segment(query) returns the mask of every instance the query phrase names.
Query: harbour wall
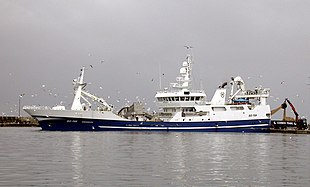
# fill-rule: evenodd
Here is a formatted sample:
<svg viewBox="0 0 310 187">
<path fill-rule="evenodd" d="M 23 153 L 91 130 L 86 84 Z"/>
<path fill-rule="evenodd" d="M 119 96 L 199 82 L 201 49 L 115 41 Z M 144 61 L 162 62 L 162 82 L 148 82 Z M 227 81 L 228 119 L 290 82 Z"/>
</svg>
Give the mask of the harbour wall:
<svg viewBox="0 0 310 187">
<path fill-rule="evenodd" d="M 39 127 L 38 121 L 31 117 L 26 117 L 8 116 L 0 116 L 0 127 Z"/>
</svg>

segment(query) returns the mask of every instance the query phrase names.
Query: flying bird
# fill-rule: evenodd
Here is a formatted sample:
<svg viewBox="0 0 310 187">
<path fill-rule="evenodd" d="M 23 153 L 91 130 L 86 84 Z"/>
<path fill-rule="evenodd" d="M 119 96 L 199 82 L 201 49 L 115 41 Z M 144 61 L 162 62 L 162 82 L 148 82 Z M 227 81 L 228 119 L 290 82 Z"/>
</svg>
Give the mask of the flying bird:
<svg viewBox="0 0 310 187">
<path fill-rule="evenodd" d="M 183 46 L 188 49 L 194 48 L 191 46 Z"/>
</svg>

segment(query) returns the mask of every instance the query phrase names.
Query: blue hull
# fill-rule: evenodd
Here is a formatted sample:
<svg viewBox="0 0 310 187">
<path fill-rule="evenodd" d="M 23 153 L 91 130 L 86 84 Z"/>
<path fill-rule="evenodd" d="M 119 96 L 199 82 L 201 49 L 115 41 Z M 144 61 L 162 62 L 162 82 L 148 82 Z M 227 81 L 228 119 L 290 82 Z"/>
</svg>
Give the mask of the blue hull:
<svg viewBox="0 0 310 187">
<path fill-rule="evenodd" d="M 195 132 L 269 132 L 270 123 L 270 119 L 254 120 L 248 120 L 226 121 L 199 122 L 161 122 L 139 121 L 127 121 L 109 120 L 87 119 L 74 119 L 59 118 L 55 119 L 48 119 L 39 121 L 42 130 L 57 131 L 179 131 L 186 132 L 184 131 Z"/>
</svg>

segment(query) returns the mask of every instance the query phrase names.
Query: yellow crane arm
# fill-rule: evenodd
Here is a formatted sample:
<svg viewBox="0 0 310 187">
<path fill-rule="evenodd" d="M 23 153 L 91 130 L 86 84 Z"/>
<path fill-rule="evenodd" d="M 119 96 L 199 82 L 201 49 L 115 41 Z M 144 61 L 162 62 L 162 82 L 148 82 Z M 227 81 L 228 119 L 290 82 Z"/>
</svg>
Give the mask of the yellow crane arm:
<svg viewBox="0 0 310 187">
<path fill-rule="evenodd" d="M 281 109 L 282 109 L 282 106 L 280 106 L 272 110 L 271 111 L 271 115 L 275 114 L 277 112 Z"/>
</svg>

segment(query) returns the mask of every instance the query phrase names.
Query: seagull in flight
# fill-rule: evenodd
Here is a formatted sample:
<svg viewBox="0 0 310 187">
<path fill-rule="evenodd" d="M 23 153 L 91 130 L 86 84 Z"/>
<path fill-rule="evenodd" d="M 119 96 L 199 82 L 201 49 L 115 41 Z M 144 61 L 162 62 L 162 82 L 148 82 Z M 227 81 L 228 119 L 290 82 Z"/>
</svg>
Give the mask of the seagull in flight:
<svg viewBox="0 0 310 187">
<path fill-rule="evenodd" d="M 194 48 L 191 46 L 183 46 L 188 49 Z"/>
</svg>

